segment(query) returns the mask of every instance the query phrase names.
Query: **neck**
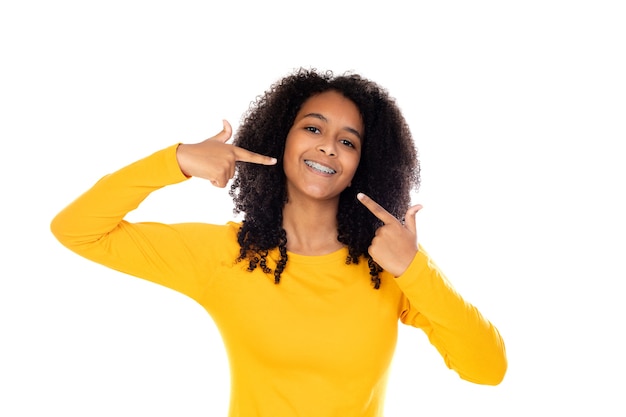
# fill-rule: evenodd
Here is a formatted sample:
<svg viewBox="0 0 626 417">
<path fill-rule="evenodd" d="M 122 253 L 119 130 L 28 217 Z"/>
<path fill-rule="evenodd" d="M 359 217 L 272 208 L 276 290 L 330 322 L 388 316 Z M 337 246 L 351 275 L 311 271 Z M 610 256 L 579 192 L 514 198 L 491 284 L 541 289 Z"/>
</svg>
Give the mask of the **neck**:
<svg viewBox="0 0 626 417">
<path fill-rule="evenodd" d="M 283 209 L 283 227 L 287 234 L 287 249 L 292 252 L 304 255 L 322 255 L 334 252 L 343 246 L 337 239 L 337 209 L 338 201 L 319 202 L 306 201 L 306 202 L 289 201 Z"/>
</svg>

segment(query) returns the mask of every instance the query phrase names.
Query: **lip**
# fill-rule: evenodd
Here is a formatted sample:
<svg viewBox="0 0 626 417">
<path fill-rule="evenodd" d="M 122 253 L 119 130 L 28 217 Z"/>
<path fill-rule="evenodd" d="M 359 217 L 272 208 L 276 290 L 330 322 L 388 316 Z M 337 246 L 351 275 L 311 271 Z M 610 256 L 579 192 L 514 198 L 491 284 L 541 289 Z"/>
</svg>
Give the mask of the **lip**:
<svg viewBox="0 0 626 417">
<path fill-rule="evenodd" d="M 333 175 L 337 173 L 337 171 L 333 168 L 329 166 L 318 161 L 307 159 L 305 159 L 304 162 L 306 166 L 315 172 L 324 175 Z"/>
</svg>

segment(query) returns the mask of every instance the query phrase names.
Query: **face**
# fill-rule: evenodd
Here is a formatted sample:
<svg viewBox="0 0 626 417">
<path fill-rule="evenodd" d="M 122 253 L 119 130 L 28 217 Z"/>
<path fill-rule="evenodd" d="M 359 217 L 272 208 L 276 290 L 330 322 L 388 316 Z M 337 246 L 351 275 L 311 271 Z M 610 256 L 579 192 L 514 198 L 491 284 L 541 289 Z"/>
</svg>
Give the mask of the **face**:
<svg viewBox="0 0 626 417">
<path fill-rule="evenodd" d="M 338 200 L 341 192 L 350 185 L 359 163 L 364 129 L 359 110 L 353 102 L 336 91 L 328 91 L 313 96 L 306 101 L 298 113 L 286 139 L 283 166 L 287 180 L 287 194 L 290 201 L 296 198 L 309 198 L 319 200 Z"/>
</svg>

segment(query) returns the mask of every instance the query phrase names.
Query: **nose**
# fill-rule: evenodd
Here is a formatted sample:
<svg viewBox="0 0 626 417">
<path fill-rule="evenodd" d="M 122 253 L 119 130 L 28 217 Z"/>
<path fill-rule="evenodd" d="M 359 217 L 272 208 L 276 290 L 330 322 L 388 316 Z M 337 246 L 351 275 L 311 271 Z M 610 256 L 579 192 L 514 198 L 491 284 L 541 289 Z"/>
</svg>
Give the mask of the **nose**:
<svg viewBox="0 0 626 417">
<path fill-rule="evenodd" d="M 330 157 L 332 156 L 336 156 L 336 144 L 334 140 L 335 139 L 329 138 L 328 137 L 321 140 L 320 141 L 317 147 L 318 150 L 323 153 Z"/>
</svg>

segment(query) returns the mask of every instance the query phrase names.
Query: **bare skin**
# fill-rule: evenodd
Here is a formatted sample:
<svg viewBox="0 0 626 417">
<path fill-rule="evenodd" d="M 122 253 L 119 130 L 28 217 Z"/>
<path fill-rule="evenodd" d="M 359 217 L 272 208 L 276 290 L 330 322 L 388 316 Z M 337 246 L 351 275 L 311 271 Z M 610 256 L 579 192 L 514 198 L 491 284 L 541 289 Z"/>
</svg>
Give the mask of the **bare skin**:
<svg viewBox="0 0 626 417">
<path fill-rule="evenodd" d="M 283 227 L 287 234 L 287 249 L 291 252 L 303 255 L 313 256 L 331 253 L 342 248 L 343 244 L 337 240 L 336 204 L 330 202 L 313 206 L 294 201 L 286 204 L 283 210 Z"/>
<path fill-rule="evenodd" d="M 288 200 L 283 210 L 283 227 L 287 234 L 287 249 L 291 252 L 311 256 L 331 253 L 343 247 L 342 243 L 337 240 L 337 213 L 340 195 L 350 184 L 359 165 L 363 132 L 363 124 L 359 110 L 353 102 L 338 92 L 328 91 L 310 97 L 301 107 L 286 138 L 283 160 Z"/>
<path fill-rule="evenodd" d="M 216 135 L 197 144 L 180 144 L 177 149 L 177 160 L 182 173 L 188 177 L 197 177 L 209 180 L 215 186 L 224 188 L 235 173 L 236 162 L 245 162 L 266 165 L 275 165 L 277 161 L 271 157 L 258 154 L 226 143 L 232 135 L 232 126 L 225 120 L 223 120 L 224 129 Z"/>
<path fill-rule="evenodd" d="M 397 277 L 403 274 L 408 267 L 418 251 L 416 223 L 416 215 L 418 211 L 422 209 L 422 205 L 415 205 L 408 208 L 405 217 L 405 223 L 403 224 L 396 218 L 381 206 L 369 197 L 362 193 L 358 193 L 357 197 L 362 204 L 366 207 L 379 219 L 383 222 L 383 226 L 377 229 L 375 236 L 368 250 L 371 257 L 384 269 Z"/>
</svg>

